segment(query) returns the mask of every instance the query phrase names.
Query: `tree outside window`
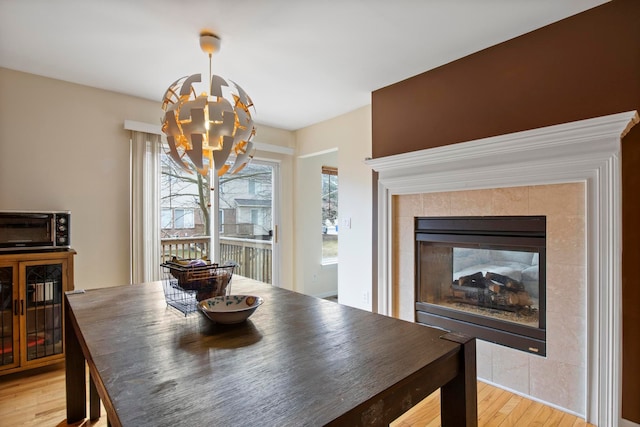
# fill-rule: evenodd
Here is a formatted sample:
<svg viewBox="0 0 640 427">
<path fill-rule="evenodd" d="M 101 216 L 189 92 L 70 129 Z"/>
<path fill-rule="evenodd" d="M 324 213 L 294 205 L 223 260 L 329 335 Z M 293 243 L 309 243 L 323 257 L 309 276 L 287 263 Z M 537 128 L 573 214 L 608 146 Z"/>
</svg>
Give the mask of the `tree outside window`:
<svg viewBox="0 0 640 427">
<path fill-rule="evenodd" d="M 219 187 L 215 194 L 219 198 L 220 206 L 218 221 L 218 232 L 223 236 L 263 240 L 270 235 L 272 218 L 271 206 L 272 190 L 272 166 L 251 163 L 236 174 L 226 174 L 219 178 Z M 176 166 L 166 153 L 166 148 L 161 157 L 161 238 L 210 236 L 211 208 L 209 179 L 196 172 L 189 173 Z"/>
<path fill-rule="evenodd" d="M 161 238 L 209 236 L 210 227 L 210 195 L 208 178 L 196 172 L 190 174 L 177 166 L 167 155 L 165 149 L 161 156 L 161 175 L 160 179 L 161 193 Z"/>
</svg>

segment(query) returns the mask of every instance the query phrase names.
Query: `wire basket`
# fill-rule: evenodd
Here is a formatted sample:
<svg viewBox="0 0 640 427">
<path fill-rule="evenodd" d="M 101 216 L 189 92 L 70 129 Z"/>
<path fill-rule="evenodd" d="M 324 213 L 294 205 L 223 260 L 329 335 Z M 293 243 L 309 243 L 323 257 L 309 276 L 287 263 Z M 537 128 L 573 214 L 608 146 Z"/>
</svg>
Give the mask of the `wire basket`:
<svg viewBox="0 0 640 427">
<path fill-rule="evenodd" d="M 161 263 L 164 273 L 163 286 L 166 303 L 186 315 L 196 311 L 198 302 L 213 297 L 226 295 L 230 290 L 230 283 L 236 263 L 228 262 L 221 266 L 217 264 L 211 264 L 192 266 L 174 262 Z"/>
</svg>

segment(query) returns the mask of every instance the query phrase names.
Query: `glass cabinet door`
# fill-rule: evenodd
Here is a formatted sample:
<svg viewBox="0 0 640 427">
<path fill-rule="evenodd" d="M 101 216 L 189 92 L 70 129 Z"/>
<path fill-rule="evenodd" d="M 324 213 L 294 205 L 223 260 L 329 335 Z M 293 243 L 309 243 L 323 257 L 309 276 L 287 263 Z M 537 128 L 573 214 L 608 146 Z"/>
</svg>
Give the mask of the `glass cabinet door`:
<svg viewBox="0 0 640 427">
<path fill-rule="evenodd" d="M 64 262 L 38 265 L 26 265 L 24 274 L 25 294 L 25 329 L 26 361 L 30 361 L 53 355 L 62 354 L 63 350 L 63 331 L 62 327 L 63 315 L 62 309 L 63 293 L 63 274 Z"/>
<path fill-rule="evenodd" d="M 0 366 L 6 367 L 18 364 L 18 346 L 19 342 L 18 335 L 18 308 L 17 286 L 16 287 L 17 277 L 16 268 L 11 265 L 0 265 Z"/>
</svg>

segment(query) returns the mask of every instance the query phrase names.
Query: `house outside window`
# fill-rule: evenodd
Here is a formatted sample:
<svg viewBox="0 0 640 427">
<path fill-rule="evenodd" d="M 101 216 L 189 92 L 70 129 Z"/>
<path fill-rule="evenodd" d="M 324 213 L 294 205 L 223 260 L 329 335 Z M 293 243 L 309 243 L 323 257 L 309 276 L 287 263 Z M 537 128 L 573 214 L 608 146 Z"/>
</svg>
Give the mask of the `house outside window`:
<svg viewBox="0 0 640 427">
<path fill-rule="evenodd" d="M 223 231 L 222 237 L 262 240 L 269 240 L 272 232 L 272 166 L 252 162 L 238 175 L 232 175 L 220 179 L 219 190 L 219 197 L 220 209 L 224 212 Z"/>
</svg>

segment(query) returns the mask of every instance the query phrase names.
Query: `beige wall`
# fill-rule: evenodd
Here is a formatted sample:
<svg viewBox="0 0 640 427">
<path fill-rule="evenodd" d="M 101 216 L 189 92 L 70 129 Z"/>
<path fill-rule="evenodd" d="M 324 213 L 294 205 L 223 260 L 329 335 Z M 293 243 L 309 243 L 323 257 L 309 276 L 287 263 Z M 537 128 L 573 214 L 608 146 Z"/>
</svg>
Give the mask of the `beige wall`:
<svg viewBox="0 0 640 427">
<path fill-rule="evenodd" d="M 162 110 L 157 102 L 0 68 L 0 209 L 66 209 L 72 211 L 72 243 L 78 253 L 75 265 L 76 287 L 87 289 L 129 283 L 129 132 L 124 129 L 124 120 L 158 124 Z M 304 233 L 294 235 L 294 226 L 310 209 L 297 197 L 308 188 L 310 180 L 294 172 L 299 166 L 299 157 L 337 149 L 340 174 L 340 219 L 351 218 L 352 228 L 340 228 L 338 281 L 340 300 L 346 304 L 371 309 L 371 170 L 362 161 L 371 155 L 371 112 L 368 106 L 344 115 L 294 132 L 258 125 L 255 142 L 296 148 L 296 156 L 258 151 L 255 158 L 276 160 L 280 163 L 281 215 L 279 234 L 281 254 L 280 286 L 313 294 L 327 290 L 305 289 L 306 277 L 315 270 L 306 271 L 308 258 L 315 256 L 305 251 Z M 320 255 L 310 265 L 320 271 Z"/>
<path fill-rule="evenodd" d="M 129 132 L 124 130 L 124 120 L 130 120 L 158 125 L 161 115 L 160 102 L 152 101 L 0 68 L 0 209 L 41 210 L 63 209 L 72 211 L 72 245 L 78 252 L 75 265 L 76 288 L 92 288 L 124 284 L 129 282 Z M 281 167 L 283 206 L 291 208 L 292 157 L 286 155 L 257 152 L 256 157 L 280 160 Z M 293 132 L 260 126 L 256 138 L 257 142 L 294 147 Z M 286 226 L 293 222 L 292 215 L 293 209 L 282 211 L 282 259 L 292 259 L 292 233 Z M 283 263 L 282 280 L 286 287 L 292 287 L 292 268 L 290 263 Z"/>
<path fill-rule="evenodd" d="M 304 293 L 323 294 L 328 290 L 323 283 L 314 284 L 330 274 L 327 266 L 321 266 L 321 242 L 319 234 L 316 243 L 309 239 L 307 230 L 318 230 L 320 222 L 310 218 L 320 215 L 320 195 L 318 191 L 318 204 L 306 201 L 308 189 L 319 188 L 320 172 L 310 173 L 306 167 L 313 157 L 337 150 L 337 164 L 339 171 L 339 226 L 338 298 L 341 303 L 371 311 L 372 276 L 371 272 L 372 236 L 371 187 L 372 173 L 370 168 L 364 164 L 364 159 L 371 156 L 371 107 L 367 106 L 338 117 L 296 131 L 297 158 L 296 177 L 294 187 L 296 228 L 295 240 L 296 268 L 295 275 L 297 283 L 304 287 Z M 351 229 L 343 225 L 344 219 L 351 219 Z M 318 274 L 318 280 L 313 281 L 313 274 Z"/>
<path fill-rule="evenodd" d="M 66 209 L 72 211 L 71 237 L 73 246 L 78 252 L 75 265 L 76 288 L 90 288 L 128 283 L 129 277 L 129 133 L 122 127 L 125 119 L 154 123 L 159 121 L 160 109 L 155 107 L 153 102 L 32 75 L 0 69 L 0 205 L 0 209 Z"/>
<path fill-rule="evenodd" d="M 338 151 L 336 149 L 328 152 L 297 158 L 296 163 L 296 182 L 302 184 L 296 187 L 296 206 L 299 207 L 295 229 L 296 241 L 299 246 L 298 255 L 296 277 L 297 291 L 307 294 L 322 297 L 338 294 L 338 264 L 322 264 L 322 242 L 321 227 L 322 221 L 321 206 L 321 181 L 320 177 L 322 166 L 338 167 Z"/>
</svg>

